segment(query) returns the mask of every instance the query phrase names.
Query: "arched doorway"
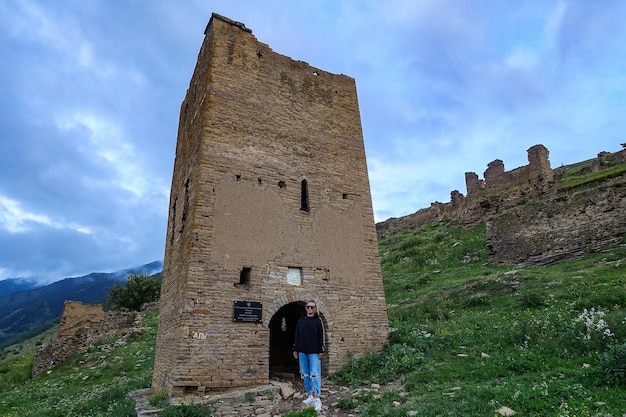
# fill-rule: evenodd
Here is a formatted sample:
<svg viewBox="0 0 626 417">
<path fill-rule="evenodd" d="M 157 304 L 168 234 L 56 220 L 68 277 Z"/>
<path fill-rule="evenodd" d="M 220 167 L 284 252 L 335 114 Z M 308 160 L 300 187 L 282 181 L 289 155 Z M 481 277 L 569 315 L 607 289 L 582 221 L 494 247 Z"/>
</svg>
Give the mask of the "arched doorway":
<svg viewBox="0 0 626 417">
<path fill-rule="evenodd" d="M 274 314 L 270 320 L 269 327 L 270 334 L 269 375 L 292 374 L 299 377 L 299 367 L 298 362 L 293 356 L 293 346 L 296 326 L 299 319 L 306 314 L 305 305 L 307 303 L 303 302 L 294 302 L 284 305 Z M 320 312 L 320 316 L 326 332 L 326 338 L 325 342 L 327 353 L 329 346 L 327 321 L 324 314 Z M 329 355 L 325 354 L 322 360 L 322 375 L 327 375 L 329 364 Z"/>
<path fill-rule="evenodd" d="M 297 322 L 305 313 L 304 302 L 292 302 L 281 307 L 272 317 L 269 324 L 270 336 L 269 375 L 274 375 L 287 373 L 295 375 L 299 375 L 298 362 L 293 357 L 292 352 Z"/>
</svg>

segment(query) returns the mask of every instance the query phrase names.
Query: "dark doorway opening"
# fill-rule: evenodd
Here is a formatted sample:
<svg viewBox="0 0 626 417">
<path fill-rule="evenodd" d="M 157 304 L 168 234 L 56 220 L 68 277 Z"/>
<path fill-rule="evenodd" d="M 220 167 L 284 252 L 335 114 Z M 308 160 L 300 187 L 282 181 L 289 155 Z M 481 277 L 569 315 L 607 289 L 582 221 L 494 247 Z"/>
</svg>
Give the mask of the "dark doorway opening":
<svg viewBox="0 0 626 417">
<path fill-rule="evenodd" d="M 269 368 L 269 373 L 270 377 L 274 376 L 283 377 L 291 375 L 300 378 L 299 366 L 298 362 L 293 356 L 293 346 L 295 335 L 295 330 L 299 319 L 306 314 L 305 305 L 307 303 L 303 302 L 292 302 L 281 307 L 272 317 L 269 324 L 270 337 Z M 329 355 L 325 354 L 322 360 L 322 376 L 328 375 L 329 363 Z M 327 353 L 329 347 L 327 322 L 321 311 L 320 317 L 324 326 L 326 334 L 325 344 Z"/>
<path fill-rule="evenodd" d="M 305 313 L 304 303 L 300 302 L 292 302 L 281 307 L 272 317 L 269 324 L 270 338 L 270 349 L 269 372 L 270 376 L 274 375 L 287 374 L 299 375 L 298 361 L 293 357 L 292 352 L 297 322 Z"/>
</svg>

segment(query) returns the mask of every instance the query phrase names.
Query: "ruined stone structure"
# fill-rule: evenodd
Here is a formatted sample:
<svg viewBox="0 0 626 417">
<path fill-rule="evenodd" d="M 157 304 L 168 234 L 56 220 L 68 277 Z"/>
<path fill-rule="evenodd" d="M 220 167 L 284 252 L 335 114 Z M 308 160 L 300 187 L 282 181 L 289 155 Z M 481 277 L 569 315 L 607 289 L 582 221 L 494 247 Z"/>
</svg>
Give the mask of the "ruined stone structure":
<svg viewBox="0 0 626 417">
<path fill-rule="evenodd" d="M 87 351 L 90 345 L 97 343 L 111 336 L 123 336 L 140 332 L 142 316 L 139 312 L 130 312 L 112 311 L 104 312 L 101 304 L 85 304 L 75 301 L 66 301 L 61 315 L 57 337 L 50 344 L 39 347 L 38 346 L 31 374 L 34 376 L 46 371 L 74 354 Z"/>
<path fill-rule="evenodd" d="M 566 192 L 558 193 L 552 197 L 516 207 L 490 219 L 487 223 L 487 243 L 490 251 L 489 260 L 493 263 L 523 265 L 547 265 L 578 258 L 582 256 L 619 247 L 625 245 L 626 226 L 626 176 L 622 175 L 597 186 L 571 189 Z"/>
<path fill-rule="evenodd" d="M 503 160 L 497 159 L 489 163 L 487 169 L 484 173 L 484 180 L 480 180 L 475 172 L 468 172 L 465 174 L 467 193 L 467 198 L 473 200 L 507 191 L 511 191 L 517 188 L 529 188 L 535 186 L 542 186 L 546 187 L 550 185 L 554 179 L 554 175 L 549 162 L 549 151 L 542 145 L 535 145 L 527 150 L 529 164 L 509 171 L 505 171 Z"/>
<path fill-rule="evenodd" d="M 447 203 L 435 202 L 428 208 L 422 209 L 413 214 L 398 219 L 394 218 L 387 220 L 376 225 L 379 238 L 397 231 L 409 230 L 436 221 L 455 219 L 461 226 L 470 226 L 485 222 L 488 217 L 515 206 L 528 199 L 540 197 L 551 192 L 554 181 L 554 173 L 550 166 L 548 149 L 541 144 L 530 147 L 527 151 L 529 164 L 514 169 L 510 171 L 505 171 L 503 160 L 497 159 L 489 163 L 487 169 L 484 173 L 484 179 L 480 179 L 475 172 L 465 172 L 467 197 L 457 190 L 451 191 L 451 201 Z"/>
<path fill-rule="evenodd" d="M 153 387 L 175 396 L 267 384 L 271 372 L 291 370 L 297 365 L 291 354 L 295 326 L 308 299 L 316 299 L 326 330 L 325 371 L 331 372 L 346 364 L 351 355 L 358 356 L 381 349 L 387 341 L 388 326 L 358 103 L 354 78 L 329 73 L 272 51 L 268 45 L 259 42 L 245 25 L 214 14 L 209 22 L 191 82 L 181 108 L 167 231 Z"/>
<path fill-rule="evenodd" d="M 379 238 L 398 232 L 407 231 L 435 221 L 452 220 L 462 226 L 473 226 L 480 223 L 486 223 L 490 262 L 523 266 L 552 264 L 623 246 L 626 233 L 626 177 L 619 169 L 605 177 L 576 186 L 560 187 L 559 183 L 565 172 L 578 176 L 617 166 L 626 162 L 626 148 L 615 153 L 601 152 L 594 159 L 551 170 L 548 158 L 548 150 L 540 144 L 528 149 L 529 165 L 506 172 L 501 159 L 491 162 L 481 181 L 475 173 L 466 173 L 467 198 L 457 191 L 451 192 L 451 203 L 433 203 L 430 207 L 398 219 L 390 219 L 376 225 Z"/>
</svg>

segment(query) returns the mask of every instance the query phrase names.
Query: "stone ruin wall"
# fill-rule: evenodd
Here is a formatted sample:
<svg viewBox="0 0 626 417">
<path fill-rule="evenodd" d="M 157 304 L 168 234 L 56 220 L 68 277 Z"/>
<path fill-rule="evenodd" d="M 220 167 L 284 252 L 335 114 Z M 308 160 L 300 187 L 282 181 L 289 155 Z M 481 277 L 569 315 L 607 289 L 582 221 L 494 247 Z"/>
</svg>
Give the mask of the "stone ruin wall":
<svg viewBox="0 0 626 417">
<path fill-rule="evenodd" d="M 141 314 L 137 312 L 128 312 L 112 311 L 104 312 L 101 304 L 85 304 L 75 301 L 66 301 L 61 315 L 57 337 L 49 345 L 38 346 L 31 375 L 35 376 L 50 369 L 71 356 L 78 353 L 86 352 L 92 344 L 96 344 L 112 336 L 123 336 L 136 333 L 141 331 Z"/>
<path fill-rule="evenodd" d="M 454 220 L 464 227 L 469 227 L 486 221 L 488 217 L 515 206 L 526 199 L 539 197 L 550 192 L 554 179 L 554 173 L 550 166 L 548 149 L 541 145 L 535 145 L 527 150 L 529 164 L 509 171 L 505 171 L 504 163 L 498 159 L 491 162 L 484 174 L 484 179 L 480 179 L 476 173 L 470 171 L 465 174 L 467 197 L 457 190 L 451 191 L 451 201 L 447 203 L 437 202 L 432 203 L 430 207 L 422 209 L 413 214 L 399 218 L 392 218 L 376 225 L 379 240 L 384 238 L 387 234 L 411 230 L 429 223 L 444 220 Z"/>
<path fill-rule="evenodd" d="M 583 189 L 573 189 L 530 204 L 521 205 L 487 221 L 487 241 L 490 262 L 523 266 L 552 264 L 578 258 L 582 256 L 624 246 L 626 233 L 626 175 L 611 179 L 598 187 Z"/>
<path fill-rule="evenodd" d="M 600 182 L 566 189 L 554 189 L 552 185 L 540 190 L 538 199 L 536 194 L 527 195 L 521 204 L 506 206 L 497 213 L 487 218 L 487 245 L 489 249 L 489 262 L 524 266 L 537 265 L 546 265 L 574 259 L 586 255 L 600 252 L 622 246 L 626 243 L 626 175 L 618 175 Z M 626 149 L 615 153 L 601 152 L 588 167 L 578 171 L 579 176 L 587 171 L 598 171 L 608 166 L 626 162 Z M 541 181 L 538 185 L 552 184 L 555 178 L 563 174 L 558 170 L 553 170 L 551 182 Z"/>
<path fill-rule="evenodd" d="M 484 180 L 480 180 L 474 172 L 465 173 L 467 193 L 467 199 L 472 202 L 490 195 L 496 195 L 504 192 L 508 192 L 518 189 L 526 189 L 536 186 L 543 187 L 547 189 L 554 180 L 554 175 L 548 158 L 549 154 L 548 150 L 542 145 L 535 145 L 527 150 L 529 164 L 521 167 L 516 168 L 510 171 L 506 171 L 502 160 L 497 159 L 489 163 L 487 169 L 484 173 Z"/>
<path fill-rule="evenodd" d="M 414 214 L 397 219 L 390 219 L 377 225 L 379 240 L 389 234 L 413 229 L 432 222 L 452 219 L 459 225 L 469 227 L 486 222 L 490 263 L 529 265 L 546 265 L 621 246 L 626 235 L 626 208 L 625 189 L 626 177 L 621 175 L 590 187 L 585 186 L 565 191 L 554 190 L 555 181 L 563 174 L 560 169 L 550 169 L 547 149 L 540 144 L 528 149 L 529 164 L 506 172 L 502 160 L 496 160 L 489 164 L 482 181 L 474 172 L 466 173 L 467 197 L 455 190 L 451 194 L 451 203 L 436 202 Z M 580 173 L 600 170 L 609 166 L 626 162 L 626 149 L 614 153 L 601 152 Z"/>
</svg>

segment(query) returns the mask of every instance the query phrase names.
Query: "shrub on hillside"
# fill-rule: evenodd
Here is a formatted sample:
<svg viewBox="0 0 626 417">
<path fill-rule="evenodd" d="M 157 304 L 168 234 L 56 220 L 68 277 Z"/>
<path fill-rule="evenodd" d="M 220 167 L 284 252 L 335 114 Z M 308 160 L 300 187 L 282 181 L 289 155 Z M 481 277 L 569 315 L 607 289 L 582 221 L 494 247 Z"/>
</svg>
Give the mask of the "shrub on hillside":
<svg viewBox="0 0 626 417">
<path fill-rule="evenodd" d="M 209 417 L 214 415 L 213 409 L 202 404 L 183 404 L 176 406 L 170 405 L 166 406 L 160 414 L 161 417 Z"/>
<path fill-rule="evenodd" d="M 113 308 L 122 309 L 127 309 L 139 311 L 144 303 L 148 303 L 157 301 L 160 295 L 161 279 L 149 276 L 146 274 L 130 274 L 124 286 L 117 283 L 108 291 L 107 301 Z"/>
<path fill-rule="evenodd" d="M 622 385 L 626 384 L 626 343 L 615 343 L 608 346 L 607 350 L 601 355 L 597 370 L 597 375 L 601 381 L 610 385 Z"/>
<path fill-rule="evenodd" d="M 25 383 L 31 379 L 31 374 L 34 357 L 31 355 L 20 355 L 0 362 L 0 392 L 6 392 Z"/>
<path fill-rule="evenodd" d="M 315 411 L 313 407 L 308 407 L 301 411 L 289 411 L 283 414 L 282 413 L 282 417 L 315 417 L 319 414 Z"/>
</svg>

